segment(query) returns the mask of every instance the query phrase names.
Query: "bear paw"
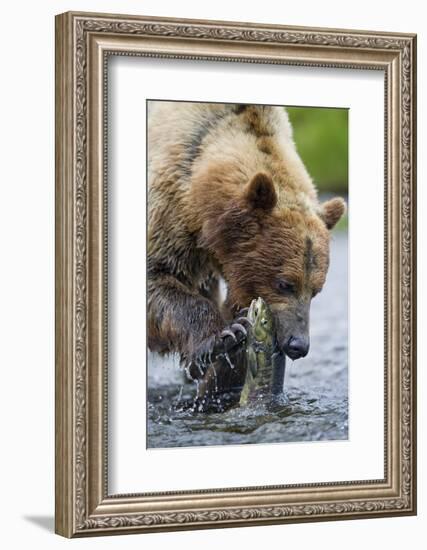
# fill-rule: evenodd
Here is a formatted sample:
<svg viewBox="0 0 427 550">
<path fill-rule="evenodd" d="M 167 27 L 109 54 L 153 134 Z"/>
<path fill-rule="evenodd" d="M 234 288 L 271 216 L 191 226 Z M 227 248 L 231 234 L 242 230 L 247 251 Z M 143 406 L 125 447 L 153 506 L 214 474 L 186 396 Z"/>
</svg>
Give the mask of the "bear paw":
<svg viewBox="0 0 427 550">
<path fill-rule="evenodd" d="M 231 355 L 240 348 L 241 344 L 246 340 L 248 334 L 247 329 L 253 324 L 245 317 L 237 317 L 231 324 L 227 326 L 218 334 L 207 338 L 201 342 L 197 349 L 184 363 L 186 363 L 186 371 L 189 379 L 198 379 L 203 377 L 208 367 L 214 363 L 220 357 L 224 357 L 228 360 L 228 355 Z"/>
<path fill-rule="evenodd" d="M 247 337 L 247 331 L 245 327 L 240 322 L 236 322 L 222 330 L 220 334 L 220 338 L 225 339 L 229 337 L 233 339 L 234 343 L 238 343 Z"/>
<path fill-rule="evenodd" d="M 251 327 L 251 322 L 245 317 L 240 317 L 236 319 L 228 326 L 223 329 L 216 340 L 213 352 L 214 355 L 220 355 L 232 352 L 237 347 L 244 342 L 247 337 L 247 327 Z"/>
</svg>

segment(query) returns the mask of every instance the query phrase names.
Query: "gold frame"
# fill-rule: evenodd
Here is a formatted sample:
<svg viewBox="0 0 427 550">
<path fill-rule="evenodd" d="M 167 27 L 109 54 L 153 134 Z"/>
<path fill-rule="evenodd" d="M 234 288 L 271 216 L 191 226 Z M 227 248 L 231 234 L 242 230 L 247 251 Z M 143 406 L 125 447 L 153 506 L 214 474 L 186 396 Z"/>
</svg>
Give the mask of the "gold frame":
<svg viewBox="0 0 427 550">
<path fill-rule="evenodd" d="M 228 22 L 186 20 L 85 13 L 67 13 L 56 16 L 56 510 L 56 532 L 67 537 L 124 533 L 404 515 L 416 514 L 416 257 L 415 121 L 416 107 L 416 35 L 409 34 L 288 27 Z M 106 469 L 106 319 L 105 248 L 106 58 L 111 54 L 299 65 L 303 66 L 361 68 L 384 71 L 385 79 L 386 292 L 385 431 L 385 479 L 338 483 L 124 495 L 108 495 Z"/>
</svg>

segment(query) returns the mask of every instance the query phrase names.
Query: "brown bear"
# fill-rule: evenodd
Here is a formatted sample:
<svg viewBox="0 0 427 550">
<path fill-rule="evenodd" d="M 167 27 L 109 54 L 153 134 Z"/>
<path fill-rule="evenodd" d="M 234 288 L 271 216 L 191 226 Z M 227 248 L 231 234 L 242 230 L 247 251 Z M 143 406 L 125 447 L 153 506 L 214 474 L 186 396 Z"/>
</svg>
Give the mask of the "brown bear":
<svg viewBox="0 0 427 550">
<path fill-rule="evenodd" d="M 150 349 L 161 353 L 178 352 L 187 363 L 213 350 L 227 339 L 234 340 L 246 332 L 242 322 L 232 322 L 240 310 L 248 306 L 253 298 L 261 297 L 269 304 L 275 317 L 279 348 L 292 359 L 304 357 L 309 351 L 309 313 L 311 300 L 323 287 L 328 269 L 330 231 L 344 213 L 346 203 L 338 197 L 319 204 L 315 187 L 296 150 L 288 117 L 284 107 L 273 106 L 155 101 L 148 104 L 148 344 Z M 219 288 L 220 277 L 228 286 L 225 302 L 221 304 Z"/>
</svg>

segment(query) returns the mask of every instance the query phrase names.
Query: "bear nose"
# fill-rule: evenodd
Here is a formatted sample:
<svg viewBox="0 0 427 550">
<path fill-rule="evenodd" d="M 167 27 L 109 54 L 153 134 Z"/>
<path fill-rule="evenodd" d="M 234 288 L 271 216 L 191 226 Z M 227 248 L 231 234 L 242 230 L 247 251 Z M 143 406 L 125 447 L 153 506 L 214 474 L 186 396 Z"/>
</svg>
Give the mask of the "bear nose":
<svg viewBox="0 0 427 550">
<path fill-rule="evenodd" d="M 309 343 L 306 339 L 299 337 L 291 337 L 285 347 L 285 351 L 288 356 L 293 360 L 304 357 L 306 356 L 309 350 Z"/>
</svg>

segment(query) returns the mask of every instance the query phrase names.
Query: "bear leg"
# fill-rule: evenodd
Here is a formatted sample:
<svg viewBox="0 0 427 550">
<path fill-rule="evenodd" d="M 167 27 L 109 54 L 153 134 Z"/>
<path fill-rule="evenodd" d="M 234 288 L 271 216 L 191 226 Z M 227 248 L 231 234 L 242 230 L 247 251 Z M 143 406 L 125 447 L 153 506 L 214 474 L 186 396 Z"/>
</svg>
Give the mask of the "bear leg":
<svg viewBox="0 0 427 550">
<path fill-rule="evenodd" d="M 148 343 L 150 350 L 162 353 L 178 352 L 186 365 L 206 365 L 200 368 L 190 370 L 200 373 L 195 378 L 203 377 L 209 362 L 216 360 L 217 356 L 232 353 L 234 349 L 239 347 L 246 335 L 246 330 L 240 321 L 227 326 L 216 303 L 198 292 L 190 289 L 171 275 L 163 275 L 148 279 Z"/>
<path fill-rule="evenodd" d="M 187 358 L 198 357 L 212 350 L 214 343 L 214 338 L 224 327 L 224 323 L 218 307 L 213 301 L 203 296 L 198 292 L 189 288 L 173 276 L 163 275 L 148 279 L 148 344 L 150 349 L 161 353 L 176 352 Z"/>
</svg>

